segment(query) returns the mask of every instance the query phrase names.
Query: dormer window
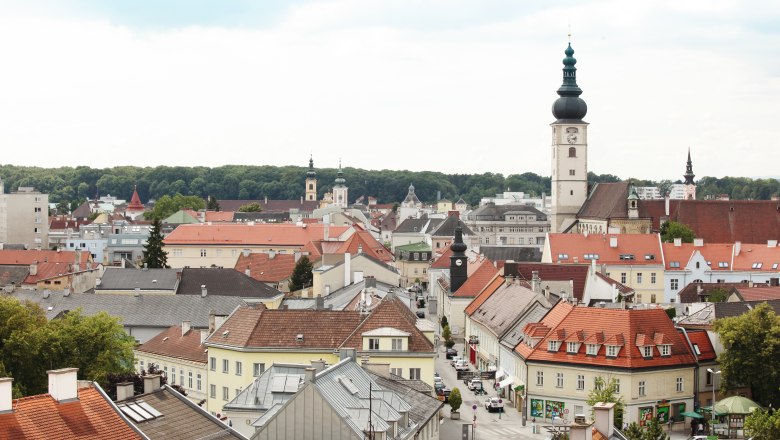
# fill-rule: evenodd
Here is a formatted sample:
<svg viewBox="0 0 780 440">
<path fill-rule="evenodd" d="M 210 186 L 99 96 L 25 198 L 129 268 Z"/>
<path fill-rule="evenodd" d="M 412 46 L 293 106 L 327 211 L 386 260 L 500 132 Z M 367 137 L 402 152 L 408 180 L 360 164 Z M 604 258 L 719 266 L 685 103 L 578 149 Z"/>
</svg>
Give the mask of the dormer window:
<svg viewBox="0 0 780 440">
<path fill-rule="evenodd" d="M 569 257 L 568 254 L 560 253 L 562 254 L 558 254 L 558 260 L 568 260 Z"/>
<path fill-rule="evenodd" d="M 761 269 L 763 265 L 763 263 L 761 262 L 756 262 L 752 264 L 752 269 Z"/>
<path fill-rule="evenodd" d="M 575 342 L 568 342 L 567 345 L 567 353 L 572 354 L 576 354 L 578 351 L 579 347 L 579 343 Z"/>
<path fill-rule="evenodd" d="M 606 356 L 609 358 L 615 358 L 618 356 L 619 350 L 619 346 L 612 345 L 608 345 L 607 348 Z"/>
<path fill-rule="evenodd" d="M 587 260 L 597 260 L 600 258 L 599 254 L 584 254 L 584 259 Z"/>
<path fill-rule="evenodd" d="M 646 254 L 645 256 L 645 260 L 655 260 L 655 255 L 653 254 Z"/>
<path fill-rule="evenodd" d="M 595 356 L 598 354 L 599 348 L 599 344 L 587 344 L 586 347 L 586 354 L 588 355 Z"/>
<path fill-rule="evenodd" d="M 676 261 L 672 261 L 669 263 L 669 267 L 672 268 L 680 268 L 680 262 Z"/>
<path fill-rule="evenodd" d="M 671 352 L 671 346 L 667 344 L 663 344 L 665 345 L 659 345 L 659 349 L 661 357 L 662 356 L 670 356 Z"/>
<path fill-rule="evenodd" d="M 548 341 L 548 351 L 553 352 L 557 352 L 559 347 L 560 341 L 554 341 L 550 340 L 552 341 Z"/>
<path fill-rule="evenodd" d="M 643 357 L 646 358 L 652 358 L 653 353 L 653 349 L 652 346 L 643 346 L 642 348 L 641 346 Z"/>
<path fill-rule="evenodd" d="M 633 254 L 620 254 L 619 257 L 620 260 L 633 260 L 635 259 L 635 255 Z"/>
<path fill-rule="evenodd" d="M 719 268 L 727 268 L 729 267 L 729 263 L 727 262 L 719 262 L 718 265 Z"/>
</svg>

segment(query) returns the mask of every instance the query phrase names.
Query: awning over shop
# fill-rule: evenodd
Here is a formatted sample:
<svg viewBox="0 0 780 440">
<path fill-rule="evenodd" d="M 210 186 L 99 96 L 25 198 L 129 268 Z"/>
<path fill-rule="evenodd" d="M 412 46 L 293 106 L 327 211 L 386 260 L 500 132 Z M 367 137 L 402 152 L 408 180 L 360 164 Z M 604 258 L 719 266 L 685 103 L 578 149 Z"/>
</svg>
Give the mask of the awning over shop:
<svg viewBox="0 0 780 440">
<path fill-rule="evenodd" d="M 507 377 L 499 382 L 499 384 L 498 384 L 500 388 L 503 388 L 512 384 L 513 380 L 513 378 L 508 376 L 509 377 Z"/>
<path fill-rule="evenodd" d="M 507 373 L 502 369 L 498 369 L 496 372 L 495 379 L 498 380 L 507 375 Z"/>
<path fill-rule="evenodd" d="M 700 419 L 705 418 L 702 415 L 696 412 L 692 411 L 688 411 L 680 413 L 681 416 L 693 418 L 698 419 Z"/>
</svg>

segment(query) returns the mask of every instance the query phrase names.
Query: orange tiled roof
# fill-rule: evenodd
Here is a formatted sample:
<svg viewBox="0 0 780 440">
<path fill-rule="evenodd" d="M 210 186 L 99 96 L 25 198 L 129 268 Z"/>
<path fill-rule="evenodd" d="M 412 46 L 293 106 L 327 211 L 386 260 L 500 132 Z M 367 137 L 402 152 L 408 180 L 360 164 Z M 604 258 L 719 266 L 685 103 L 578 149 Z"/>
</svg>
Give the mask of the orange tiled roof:
<svg viewBox="0 0 780 440">
<path fill-rule="evenodd" d="M 733 244 L 704 244 L 701 246 L 695 246 L 691 243 L 682 243 L 679 247 L 672 243 L 663 243 L 664 258 L 667 270 L 672 269 L 684 269 L 696 251 L 700 252 L 703 258 L 707 261 L 711 262 L 710 270 L 732 270 L 732 262 Z M 679 267 L 672 268 L 670 265 L 671 262 L 679 263 Z M 721 262 L 727 263 L 729 267 L 719 267 Z M 780 255 L 780 251 L 776 254 Z"/>
<path fill-rule="evenodd" d="M 12 412 L 0 414 L 0 440 L 45 440 L 56 439 L 69 440 L 73 439 L 96 440 L 110 439 L 119 440 L 142 439 L 139 435 L 124 421 L 104 397 L 95 388 L 87 387 L 78 389 L 78 400 L 58 403 L 48 393 L 14 400 Z"/>
<path fill-rule="evenodd" d="M 242 224 L 195 224 L 191 225 L 181 225 L 165 238 L 165 245 L 192 245 L 205 244 L 271 246 L 295 246 L 302 247 L 310 241 L 322 239 L 324 235 L 325 225 L 319 224 L 312 224 L 305 227 L 291 224 L 260 224 L 256 225 Z M 350 226 L 329 226 L 329 237 L 337 237 L 349 230 Z"/>
<path fill-rule="evenodd" d="M 408 346 L 410 351 L 419 352 L 434 352 L 433 346 L 429 339 L 416 327 L 417 318 L 407 306 L 403 304 L 399 298 L 395 297 L 391 299 L 385 298 L 357 328 L 352 335 L 341 344 L 341 347 L 362 349 L 363 343 L 362 334 L 366 332 L 386 327 L 394 328 L 409 333 Z"/>
<path fill-rule="evenodd" d="M 250 253 L 248 257 L 240 254 L 235 266 L 235 270 L 244 274 L 247 268 L 250 270 L 250 277 L 262 282 L 271 283 L 277 283 L 290 277 L 296 264 L 295 255 L 291 254 L 276 254 L 272 259 L 268 253 Z"/>
<path fill-rule="evenodd" d="M 450 265 L 450 258 L 453 254 L 453 252 L 448 245 L 442 252 L 435 260 L 431 265 L 431 269 L 449 269 Z"/>
<path fill-rule="evenodd" d="M 74 263 L 76 259 L 76 255 L 75 251 L 34 250 L 0 250 L 0 265 L 28 265 L 36 261 L 40 263 L 46 262 L 57 263 Z M 81 262 L 87 262 L 91 256 L 89 251 L 81 251 Z"/>
<path fill-rule="evenodd" d="M 674 327 L 673 323 L 662 308 L 635 310 L 607 309 L 584 307 L 576 307 L 562 302 L 555 306 L 541 321 L 552 329 L 533 349 L 521 343 L 516 350 L 527 360 L 618 368 L 647 368 L 694 364 L 695 360 L 687 344 Z M 591 335 L 602 331 L 606 337 L 605 345 L 621 345 L 617 358 L 606 358 L 606 348 L 601 347 L 597 356 L 586 356 L 584 347 L 580 346 L 578 353 L 568 353 L 565 345 L 555 352 L 548 351 L 547 340 L 557 340 L 552 336 L 558 334 L 562 330 L 567 333 L 582 332 L 585 340 Z M 656 340 L 671 344 L 670 356 L 662 357 L 656 348 L 652 358 L 645 358 L 640 351 L 640 346 L 655 346 Z M 635 342 L 632 344 L 621 344 L 627 339 Z"/>
<path fill-rule="evenodd" d="M 577 234 L 549 233 L 549 239 L 550 257 L 554 263 L 588 263 L 584 255 L 593 254 L 598 254 L 599 258 L 597 260 L 599 264 L 661 265 L 662 251 L 658 234 Z M 634 255 L 634 260 L 624 260 L 619 257 L 628 254 Z M 617 239 L 617 247 L 609 246 L 612 239 Z M 567 255 L 569 259 L 558 259 L 561 254 Z M 653 255 L 652 259 L 646 259 L 647 255 Z"/>
<path fill-rule="evenodd" d="M 142 211 L 144 210 L 144 206 L 140 199 L 140 198 L 136 189 L 135 188 L 130 202 L 127 206 L 126 210 L 135 211 L 141 210 Z"/>
<path fill-rule="evenodd" d="M 744 243 L 740 245 L 740 250 L 739 254 L 734 256 L 733 266 L 735 270 L 764 271 L 778 272 L 780 265 L 780 247 L 769 247 L 765 244 L 746 244 Z M 755 263 L 761 263 L 761 268 L 756 268 L 753 267 Z"/>
<path fill-rule="evenodd" d="M 215 222 L 232 222 L 234 217 L 234 211 L 205 211 L 205 221 L 210 222 L 208 221 Z"/>
<path fill-rule="evenodd" d="M 715 360 L 717 356 L 711 341 L 706 331 L 702 330 L 687 330 L 687 335 L 691 343 L 696 345 L 699 350 L 698 360 L 702 361 Z"/>
<path fill-rule="evenodd" d="M 505 281 L 505 278 L 501 276 L 498 276 L 482 290 L 476 298 L 465 308 L 464 313 L 470 316 L 489 298 L 502 286 Z"/>
<path fill-rule="evenodd" d="M 769 287 L 766 286 L 762 287 L 736 287 L 738 294 L 742 297 L 743 301 L 752 301 L 771 300 L 780 299 L 780 287 Z"/>
<path fill-rule="evenodd" d="M 176 325 L 162 332 L 135 349 L 141 352 L 157 354 L 206 364 L 208 355 L 205 351 L 205 347 L 201 342 L 201 334 L 200 330 L 191 329 L 184 335 L 181 334 L 181 325 Z"/>
<path fill-rule="evenodd" d="M 60 263 L 54 263 L 50 262 L 44 263 L 39 262 L 37 265 L 37 271 L 36 275 L 28 275 L 23 282 L 26 284 L 34 284 L 40 281 L 59 277 L 81 271 L 87 270 L 89 265 L 87 262 L 82 262 L 78 268 L 74 268 L 75 264 L 59 262 Z"/>
<path fill-rule="evenodd" d="M 360 247 L 362 252 L 382 262 L 387 263 L 394 261 L 393 255 L 367 231 L 360 228 L 347 239 L 336 252 L 341 254 L 348 253 L 354 255 L 358 253 Z"/>
<path fill-rule="evenodd" d="M 467 279 L 452 296 L 457 297 L 476 297 L 490 283 L 498 276 L 498 269 L 494 267 L 491 261 L 485 258 L 481 258 L 475 262 L 469 262 L 469 270 L 472 265 L 476 267 L 473 272 L 469 274 Z"/>
</svg>

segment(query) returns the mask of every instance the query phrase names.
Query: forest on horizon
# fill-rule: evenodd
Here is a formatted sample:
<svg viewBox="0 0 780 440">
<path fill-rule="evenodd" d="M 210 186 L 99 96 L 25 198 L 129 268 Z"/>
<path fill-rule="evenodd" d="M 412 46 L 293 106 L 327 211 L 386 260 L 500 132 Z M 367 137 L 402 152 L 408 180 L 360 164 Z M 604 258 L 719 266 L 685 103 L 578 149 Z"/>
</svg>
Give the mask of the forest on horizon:
<svg viewBox="0 0 780 440">
<path fill-rule="evenodd" d="M 218 199 L 298 199 L 304 195 L 306 167 L 230 165 L 215 167 L 171 167 L 167 166 L 147 167 L 121 166 L 111 168 L 71 167 L 46 168 L 10 165 L 0 165 L 0 174 L 7 192 L 15 191 L 19 186 L 30 186 L 50 195 L 51 203 L 79 203 L 86 199 L 109 194 L 118 198 L 129 200 L 135 186 L 144 202 L 167 195 L 183 194 L 203 197 L 212 196 Z M 454 201 L 462 198 L 472 206 L 477 205 L 482 197 L 493 196 L 508 190 L 525 192 L 533 196 L 550 193 L 550 177 L 529 172 L 504 176 L 499 173 L 465 174 L 451 174 L 429 171 L 385 170 L 366 170 L 358 168 L 344 168 L 343 172 L 349 191 L 350 202 L 365 194 L 376 197 L 379 203 L 401 202 L 408 192 L 409 185 L 413 184 L 418 198 L 425 203 L 434 203 L 438 196 Z M 780 193 L 780 181 L 776 179 L 754 179 L 742 177 L 703 177 L 697 181 L 697 199 L 727 194 L 733 199 L 767 200 Z M 318 199 L 331 188 L 338 170 L 333 168 L 316 169 L 318 184 Z M 629 179 L 638 186 L 659 186 L 663 189 L 676 182 L 666 180 L 656 181 L 640 179 Z M 589 173 L 589 183 L 621 181 L 616 175 Z"/>
</svg>

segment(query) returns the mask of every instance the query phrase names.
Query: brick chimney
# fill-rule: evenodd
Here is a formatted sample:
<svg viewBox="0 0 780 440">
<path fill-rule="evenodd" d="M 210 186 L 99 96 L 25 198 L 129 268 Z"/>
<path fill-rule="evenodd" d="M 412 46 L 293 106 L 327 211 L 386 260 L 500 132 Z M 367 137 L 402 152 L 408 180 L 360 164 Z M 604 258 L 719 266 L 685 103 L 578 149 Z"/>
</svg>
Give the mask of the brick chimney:
<svg viewBox="0 0 780 440">
<path fill-rule="evenodd" d="M 57 402 L 63 402 L 72 401 L 78 399 L 78 393 L 77 376 L 78 368 L 62 368 L 64 369 L 52 370 L 47 371 L 48 377 L 48 392 Z"/>
<path fill-rule="evenodd" d="M 181 325 L 181 335 L 184 336 L 188 333 L 191 328 L 191 321 L 183 321 Z"/>
</svg>

